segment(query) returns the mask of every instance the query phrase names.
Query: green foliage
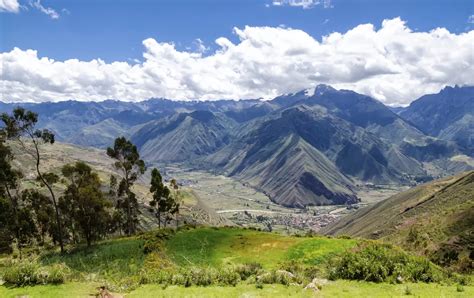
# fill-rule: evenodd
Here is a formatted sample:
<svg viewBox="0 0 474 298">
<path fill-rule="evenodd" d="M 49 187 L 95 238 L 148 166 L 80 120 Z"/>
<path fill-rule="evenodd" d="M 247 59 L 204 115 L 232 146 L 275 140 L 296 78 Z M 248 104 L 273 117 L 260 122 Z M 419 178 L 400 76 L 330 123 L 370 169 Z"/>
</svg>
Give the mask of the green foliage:
<svg viewBox="0 0 474 298">
<path fill-rule="evenodd" d="M 141 236 L 141 238 L 145 241 L 143 247 L 143 252 L 146 254 L 153 252 L 153 251 L 162 250 L 164 241 L 169 240 L 174 233 L 174 230 L 170 229 L 161 229 L 155 232 L 148 232 Z"/>
<path fill-rule="evenodd" d="M 354 247 L 357 243 L 357 240 L 353 239 L 342 238 L 338 239 L 322 237 L 313 237 L 309 239 L 306 239 L 302 242 L 292 247 L 288 250 L 287 258 L 290 260 L 297 260 L 308 265 L 317 265 L 322 263 L 334 256 Z"/>
<path fill-rule="evenodd" d="M 77 226 L 79 234 L 86 240 L 88 247 L 93 242 L 112 232 L 108 228 L 112 219 L 110 208 L 111 204 L 105 197 L 101 190 L 101 184 L 98 175 L 86 164 L 82 162 L 77 162 L 72 165 L 65 165 L 62 169 L 63 175 L 69 180 L 69 184 L 59 202 L 60 207 L 64 216 L 69 219 L 69 227 L 73 235 Z"/>
<path fill-rule="evenodd" d="M 47 129 L 39 130 L 35 130 L 35 127 L 38 121 L 38 115 L 33 112 L 17 106 L 13 111 L 11 115 L 4 113 L 0 116 L 5 126 L 2 135 L 5 135 L 9 139 L 18 141 L 26 152 L 30 153 L 22 139 L 23 136 L 31 140 L 34 148 L 34 155 L 37 175 L 37 179 L 41 184 L 47 188 L 51 196 L 52 203 L 55 210 L 56 226 L 56 238 L 59 242 L 62 253 L 64 250 L 62 224 L 55 194 L 51 186 L 59 180 L 55 174 L 47 173 L 43 173 L 40 168 L 42 158 L 40 153 L 39 146 L 41 144 L 53 144 L 55 141 L 55 137 L 53 133 Z M 19 205 L 12 201 L 13 210 L 17 210 Z M 16 231 L 17 239 L 20 239 L 18 231 Z"/>
<path fill-rule="evenodd" d="M 179 205 L 176 201 L 174 197 L 171 193 L 169 188 L 163 184 L 162 177 L 158 169 L 154 168 L 151 173 L 151 183 L 150 191 L 153 195 L 153 199 L 150 203 L 150 206 L 156 209 L 156 214 L 159 224 L 161 228 L 162 216 L 164 217 L 164 222 L 165 228 L 170 217 L 168 216 L 177 213 L 179 209 Z M 177 188 L 176 181 L 172 184 Z"/>
<path fill-rule="evenodd" d="M 166 285 L 178 285 L 186 287 L 195 286 L 208 286 L 212 285 L 231 286 L 235 286 L 242 280 L 237 268 L 232 266 L 218 268 L 194 267 L 181 268 L 176 271 L 171 270 L 165 271 L 150 271 L 141 273 L 141 282 L 145 284 L 148 283 L 154 283 Z"/>
<path fill-rule="evenodd" d="M 60 284 L 66 281 L 70 273 L 70 269 L 64 264 L 54 264 L 50 266 L 42 266 L 35 260 L 25 260 L 18 262 L 11 262 L 2 274 L 2 278 L 7 284 L 15 286 L 21 286 L 43 284 Z"/>
<path fill-rule="evenodd" d="M 125 239 L 111 240 L 94 245 L 89 248 L 85 247 L 79 247 L 65 254 L 52 253 L 43 255 L 40 260 L 42 264 L 49 265 L 64 263 L 72 270 L 72 276 L 76 279 L 82 280 L 85 279 L 100 280 L 105 279 L 119 282 L 123 279 L 129 276 L 138 275 L 144 263 L 145 255 L 143 252 L 143 239 L 126 238 Z"/>
<path fill-rule="evenodd" d="M 130 235 L 136 232 L 136 228 L 138 221 L 138 201 L 135 193 L 132 192 L 131 188 L 140 175 L 144 174 L 146 169 L 144 161 L 140 159 L 137 147 L 124 137 L 120 137 L 115 140 L 113 147 L 107 148 L 107 155 L 116 160 L 114 167 L 122 172 L 122 179 L 118 185 L 118 189 L 111 191 L 117 196 L 116 207 L 123 211 L 125 221 L 122 225 L 127 235 Z"/>
<path fill-rule="evenodd" d="M 263 270 L 263 269 L 262 265 L 256 262 L 251 262 L 251 263 L 235 265 L 234 269 L 239 275 L 241 279 L 241 280 L 245 280 L 254 275 L 256 275 Z"/>
<path fill-rule="evenodd" d="M 343 253 L 341 257 L 332 262 L 330 266 L 330 279 L 344 279 L 361 280 L 377 282 L 394 282 L 397 278 L 401 278 L 406 281 L 411 281 L 416 282 L 420 281 L 425 282 L 434 282 L 439 281 L 443 278 L 443 274 L 441 270 L 426 259 L 421 257 L 411 256 L 400 250 L 389 245 L 371 243 L 362 245 L 358 250 Z"/>
</svg>

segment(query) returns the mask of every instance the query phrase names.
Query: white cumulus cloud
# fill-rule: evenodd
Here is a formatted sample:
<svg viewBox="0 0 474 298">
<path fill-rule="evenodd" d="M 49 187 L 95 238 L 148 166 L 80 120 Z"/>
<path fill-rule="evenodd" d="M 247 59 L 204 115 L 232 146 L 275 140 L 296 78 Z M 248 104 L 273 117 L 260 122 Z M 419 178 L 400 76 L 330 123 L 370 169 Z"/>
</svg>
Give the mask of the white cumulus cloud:
<svg viewBox="0 0 474 298">
<path fill-rule="evenodd" d="M 15 13 L 19 12 L 20 6 L 18 0 L 0 0 L 0 12 L 11 12 Z"/>
<path fill-rule="evenodd" d="M 319 41 L 302 30 L 276 27 L 256 27 L 234 28 L 234 33 L 240 41 L 234 43 L 224 36 L 216 40 L 219 49 L 204 56 L 199 47 L 195 52 L 177 50 L 174 45 L 150 38 L 143 41 L 144 50 L 142 62 L 136 63 L 118 62 L 107 63 L 100 59 L 85 61 L 74 59 L 59 61 L 41 56 L 36 50 L 16 48 L 9 52 L 0 53 L 0 99 L 4 101 L 56 101 L 72 99 L 83 100 L 95 100 L 114 99 L 134 101 L 155 97 L 208 100 L 227 98 L 272 98 L 280 94 L 298 91 L 322 83 L 329 84 L 337 88 L 351 89 L 374 97 L 387 104 L 404 105 L 424 94 L 438 91 L 446 85 L 474 85 L 474 31 L 454 34 L 443 28 L 437 28 L 427 32 L 414 32 L 399 18 L 384 21 L 378 30 L 371 24 L 362 24 L 344 33 L 336 32 L 324 37 Z"/>
</svg>

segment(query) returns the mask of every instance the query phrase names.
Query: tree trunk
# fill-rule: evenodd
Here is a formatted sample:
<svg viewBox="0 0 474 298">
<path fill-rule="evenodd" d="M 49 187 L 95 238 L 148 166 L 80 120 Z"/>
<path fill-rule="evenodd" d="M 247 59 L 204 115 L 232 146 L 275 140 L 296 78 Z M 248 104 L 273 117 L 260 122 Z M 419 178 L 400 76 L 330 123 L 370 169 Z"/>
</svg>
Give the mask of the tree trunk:
<svg viewBox="0 0 474 298">
<path fill-rule="evenodd" d="M 61 219 L 60 221 L 59 207 L 58 209 L 56 198 L 53 191 L 51 187 L 44 178 L 39 168 L 40 162 L 40 156 L 38 146 L 36 142 L 32 136 L 34 147 L 35 145 L 36 157 L 36 170 L 38 175 L 40 179 L 50 192 L 53 203 L 55 210 L 56 220 L 58 227 L 59 240 L 60 248 L 61 253 L 65 252 L 64 251 L 63 237 Z"/>
<path fill-rule="evenodd" d="M 14 214 L 14 223 L 15 227 L 14 228 L 15 232 L 15 236 L 17 240 L 17 246 L 19 251 L 20 259 L 21 261 L 22 257 L 22 254 L 20 240 L 20 233 L 18 217 L 18 209 L 17 202 L 13 197 L 10 192 L 9 187 L 7 184 L 4 184 L 5 189 L 10 200 L 13 208 Z"/>
<path fill-rule="evenodd" d="M 161 229 L 161 213 L 159 209 L 158 210 L 158 219 L 159 229 Z"/>
</svg>

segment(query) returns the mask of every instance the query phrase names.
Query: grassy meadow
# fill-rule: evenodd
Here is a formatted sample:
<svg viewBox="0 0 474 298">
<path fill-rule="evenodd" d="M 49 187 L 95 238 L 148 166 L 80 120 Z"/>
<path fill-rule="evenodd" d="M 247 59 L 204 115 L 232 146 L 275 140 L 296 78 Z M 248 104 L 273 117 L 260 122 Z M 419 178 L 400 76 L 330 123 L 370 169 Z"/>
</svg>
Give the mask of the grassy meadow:
<svg viewBox="0 0 474 298">
<path fill-rule="evenodd" d="M 323 297 L 399 297 L 410 295 L 417 297 L 473 297 L 474 287 L 453 282 L 431 283 L 413 283 L 408 281 L 400 284 L 383 282 L 377 283 L 337 279 L 333 281 L 324 279 L 317 292 L 303 289 L 312 279 L 297 276 L 292 280 L 283 278 L 293 266 L 316 276 L 323 276 L 329 261 L 346 251 L 354 249 L 365 240 L 316 236 L 288 236 L 249 229 L 233 228 L 212 228 L 205 227 L 180 229 L 177 233 L 169 230 L 154 231 L 131 237 L 113 239 L 101 242 L 90 248 L 80 247 L 68 250 L 64 256 L 53 250 L 34 254 L 28 261 L 46 267 L 60 264 L 67 269 L 67 277 L 63 283 L 56 284 L 16 286 L 6 283 L 0 286 L 0 297 L 16 297 L 24 295 L 31 297 L 87 297 L 98 293 L 97 287 L 105 285 L 113 292 L 130 297 L 218 297 L 224 295 L 228 297 L 312 297 L 316 294 Z M 0 260 L 0 277 L 7 271 L 9 264 L 16 261 L 5 258 Z M 259 264 L 255 275 L 245 273 L 245 270 L 253 270 L 249 264 Z M 162 272 L 174 272 L 167 275 Z"/>
</svg>

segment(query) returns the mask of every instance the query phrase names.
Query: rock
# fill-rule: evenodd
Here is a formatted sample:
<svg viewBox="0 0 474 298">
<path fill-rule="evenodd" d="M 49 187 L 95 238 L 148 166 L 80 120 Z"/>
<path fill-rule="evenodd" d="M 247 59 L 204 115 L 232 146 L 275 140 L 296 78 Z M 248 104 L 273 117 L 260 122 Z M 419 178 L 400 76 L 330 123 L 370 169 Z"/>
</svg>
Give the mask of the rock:
<svg viewBox="0 0 474 298">
<path fill-rule="evenodd" d="M 400 284 L 404 282 L 404 280 L 402 276 L 398 275 L 396 279 L 397 283 L 401 283 Z"/>
<path fill-rule="evenodd" d="M 312 291 L 316 292 L 320 291 L 317 285 L 312 282 L 308 284 L 304 289 L 307 290 L 314 290 Z"/>
<path fill-rule="evenodd" d="M 312 280 L 312 284 L 313 283 L 320 286 L 327 284 L 329 281 L 327 279 L 315 278 Z"/>
<path fill-rule="evenodd" d="M 310 283 L 303 289 L 312 290 L 316 292 L 317 292 L 321 290 L 322 286 L 328 283 L 328 280 L 326 279 L 314 278 L 311 283 Z"/>
<path fill-rule="evenodd" d="M 294 274 L 288 271 L 284 270 L 278 270 L 275 272 L 279 275 L 284 275 L 288 277 L 289 278 L 294 278 Z"/>
</svg>

